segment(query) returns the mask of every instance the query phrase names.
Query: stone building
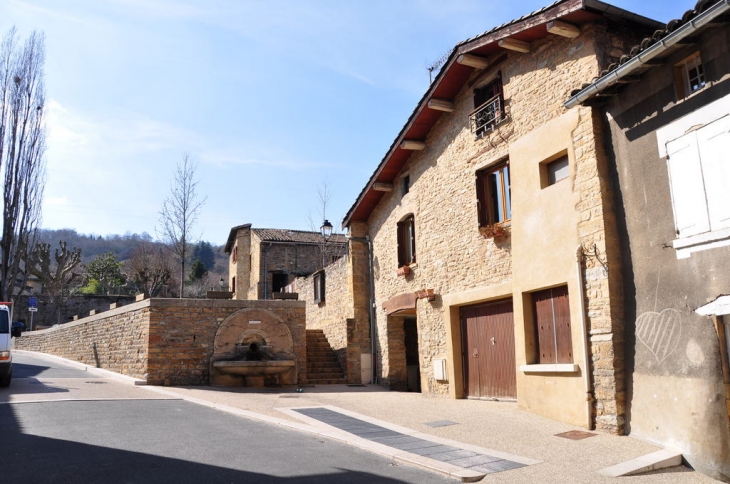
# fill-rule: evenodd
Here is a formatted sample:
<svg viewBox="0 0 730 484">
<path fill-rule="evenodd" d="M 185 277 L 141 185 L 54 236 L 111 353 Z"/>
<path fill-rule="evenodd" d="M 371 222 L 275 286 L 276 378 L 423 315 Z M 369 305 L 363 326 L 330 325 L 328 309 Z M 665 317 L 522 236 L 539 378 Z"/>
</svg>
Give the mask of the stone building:
<svg viewBox="0 0 730 484">
<path fill-rule="evenodd" d="M 699 1 L 693 10 L 676 13 L 678 18 L 627 52 L 620 65 L 616 65 L 569 99 L 567 106 L 595 106 L 610 131 L 610 164 L 614 182 L 623 267 L 626 332 L 627 388 L 627 430 L 634 436 L 681 450 L 684 457 L 694 468 L 726 482 L 730 481 L 730 362 L 727 351 L 730 340 L 730 272 L 730 162 L 730 57 L 727 52 L 730 41 L 730 4 L 726 1 Z"/>
<path fill-rule="evenodd" d="M 376 382 L 393 389 L 418 391 L 452 398 L 513 399 L 528 410 L 569 423 L 621 433 L 625 418 L 624 327 L 619 245 L 600 115 L 591 106 L 568 110 L 562 105 L 573 89 L 592 79 L 660 24 L 595 0 L 563 0 L 457 45 L 345 217 L 344 224 L 354 237 L 349 246 L 364 252 L 365 265 L 350 264 L 347 290 L 365 300 L 365 305 L 350 303 L 360 312 L 352 327 L 363 362 L 374 352 Z M 307 301 L 307 325 L 326 324 L 332 308 Z M 371 294 L 353 291 L 357 283 Z"/>
<path fill-rule="evenodd" d="M 333 234 L 326 241 L 319 232 L 312 232 L 282 229 L 253 229 L 249 223 L 231 229 L 224 251 L 229 255 L 229 287 L 234 299 L 248 300 L 265 299 L 272 299 L 274 293 L 280 293 L 298 277 L 306 276 L 322 269 L 344 255 L 347 246 L 345 237 L 340 234 Z"/>
</svg>

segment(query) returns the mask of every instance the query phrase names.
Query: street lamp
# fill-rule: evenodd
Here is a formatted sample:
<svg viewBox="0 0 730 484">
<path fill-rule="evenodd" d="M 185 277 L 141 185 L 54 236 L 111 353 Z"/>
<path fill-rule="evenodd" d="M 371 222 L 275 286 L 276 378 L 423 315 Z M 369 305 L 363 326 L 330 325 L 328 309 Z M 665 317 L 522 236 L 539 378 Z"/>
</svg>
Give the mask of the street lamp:
<svg viewBox="0 0 730 484">
<path fill-rule="evenodd" d="M 322 237 L 326 240 L 327 240 L 331 237 L 333 228 L 332 224 L 326 219 L 325 219 L 323 224 L 321 227 L 321 231 Z"/>
</svg>

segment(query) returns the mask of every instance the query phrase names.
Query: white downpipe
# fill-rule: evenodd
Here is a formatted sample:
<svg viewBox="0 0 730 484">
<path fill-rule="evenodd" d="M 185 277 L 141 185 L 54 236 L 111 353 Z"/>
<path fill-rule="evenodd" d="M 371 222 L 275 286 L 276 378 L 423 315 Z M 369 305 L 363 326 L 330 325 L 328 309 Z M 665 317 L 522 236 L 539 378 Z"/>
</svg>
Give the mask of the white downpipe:
<svg viewBox="0 0 730 484">
<path fill-rule="evenodd" d="M 581 321 L 580 325 L 582 334 L 583 346 L 585 394 L 586 406 L 586 427 L 590 430 L 594 429 L 592 416 L 593 414 L 593 403 L 594 399 L 592 391 L 591 366 L 590 361 L 589 340 L 588 321 L 586 315 L 584 300 L 585 296 L 585 292 L 584 283 L 582 275 L 582 262 L 583 256 L 582 245 L 579 245 L 576 251 L 576 274 L 579 291 L 579 306 Z"/>
</svg>

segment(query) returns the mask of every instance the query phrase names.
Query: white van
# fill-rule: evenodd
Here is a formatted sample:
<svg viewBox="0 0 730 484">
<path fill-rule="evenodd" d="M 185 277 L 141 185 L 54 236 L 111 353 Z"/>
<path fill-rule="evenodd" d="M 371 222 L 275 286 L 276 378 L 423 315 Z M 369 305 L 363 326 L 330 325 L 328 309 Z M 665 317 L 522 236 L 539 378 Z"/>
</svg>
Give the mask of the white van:
<svg viewBox="0 0 730 484">
<path fill-rule="evenodd" d="M 11 313 L 9 303 L 0 303 L 0 387 L 8 387 L 11 381 L 12 375 L 12 337 L 20 337 L 21 332 L 20 328 L 12 328 L 11 321 Z"/>
</svg>

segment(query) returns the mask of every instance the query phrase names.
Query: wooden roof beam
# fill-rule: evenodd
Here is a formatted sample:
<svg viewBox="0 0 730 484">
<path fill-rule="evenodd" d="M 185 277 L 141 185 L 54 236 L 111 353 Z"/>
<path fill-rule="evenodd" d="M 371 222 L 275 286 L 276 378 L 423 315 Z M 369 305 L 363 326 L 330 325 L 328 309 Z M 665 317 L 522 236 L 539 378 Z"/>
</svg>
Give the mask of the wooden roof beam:
<svg viewBox="0 0 730 484">
<path fill-rule="evenodd" d="M 421 141 L 417 140 L 403 140 L 400 144 L 400 148 L 406 150 L 420 151 L 425 149 L 425 143 Z"/>
<path fill-rule="evenodd" d="M 389 192 L 393 191 L 394 187 L 393 183 L 385 182 L 374 182 L 373 185 L 373 190 L 378 191 L 385 192 Z"/>
<path fill-rule="evenodd" d="M 454 106 L 453 102 L 446 100 L 433 98 L 428 101 L 427 107 L 431 109 L 446 112 L 454 112 Z"/>
<path fill-rule="evenodd" d="M 470 54 L 463 54 L 458 56 L 456 62 L 459 64 L 468 66 L 473 67 L 477 69 L 483 69 L 489 66 L 489 62 L 487 58 Z"/>
<path fill-rule="evenodd" d="M 531 51 L 530 43 L 511 38 L 506 38 L 498 41 L 498 45 L 503 48 L 509 50 L 515 51 L 523 53 L 527 53 Z"/>
<path fill-rule="evenodd" d="M 547 31 L 552 34 L 557 35 L 564 37 L 571 38 L 577 38 L 580 34 L 580 28 L 571 24 L 557 20 L 547 22 Z"/>
</svg>

